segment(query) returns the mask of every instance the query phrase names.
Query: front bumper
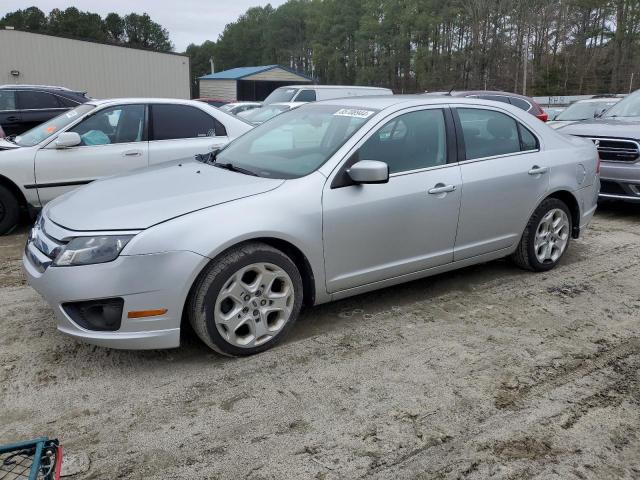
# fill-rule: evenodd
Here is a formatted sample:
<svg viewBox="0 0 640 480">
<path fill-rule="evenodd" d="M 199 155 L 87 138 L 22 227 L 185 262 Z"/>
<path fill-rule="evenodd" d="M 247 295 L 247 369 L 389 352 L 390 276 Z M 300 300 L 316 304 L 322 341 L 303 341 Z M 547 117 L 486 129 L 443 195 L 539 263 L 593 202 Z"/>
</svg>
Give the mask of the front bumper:
<svg viewBox="0 0 640 480">
<path fill-rule="evenodd" d="M 601 199 L 621 200 L 633 202 L 640 202 L 640 163 L 608 162 L 601 162 L 601 190 L 599 195 Z"/>
<path fill-rule="evenodd" d="M 178 347 L 180 342 L 180 326 L 183 307 L 190 288 L 197 275 L 209 259 L 195 253 L 186 251 L 175 251 L 144 255 L 121 256 L 111 262 L 92 265 L 67 267 L 41 266 L 34 257 L 43 255 L 29 242 L 23 255 L 23 264 L 28 283 L 50 304 L 56 314 L 58 330 L 75 338 L 97 345 L 119 349 L 154 349 Z M 98 299 L 120 297 L 125 299 L 120 330 L 107 332 L 87 330 L 75 323 L 62 308 L 63 303 Z M 128 311 L 167 309 L 166 314 L 143 318 L 127 318 Z"/>
</svg>

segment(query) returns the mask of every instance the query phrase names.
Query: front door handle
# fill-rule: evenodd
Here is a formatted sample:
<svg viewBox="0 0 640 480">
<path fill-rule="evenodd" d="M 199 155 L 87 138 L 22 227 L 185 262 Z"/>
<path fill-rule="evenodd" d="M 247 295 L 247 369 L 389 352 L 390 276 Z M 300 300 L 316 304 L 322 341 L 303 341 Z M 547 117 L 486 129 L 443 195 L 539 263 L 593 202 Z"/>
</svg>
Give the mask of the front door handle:
<svg viewBox="0 0 640 480">
<path fill-rule="evenodd" d="M 540 167 L 536 165 L 535 164 L 528 172 L 528 174 L 533 176 L 535 175 L 539 175 L 543 174 L 548 173 L 549 169 L 548 167 Z"/>
<path fill-rule="evenodd" d="M 456 190 L 456 186 L 454 185 L 445 185 L 442 183 L 438 183 L 432 188 L 428 190 L 428 194 L 434 195 L 452 192 Z"/>
<path fill-rule="evenodd" d="M 7 121 L 10 122 L 16 122 L 20 120 L 19 117 L 15 116 L 9 116 L 8 118 L 7 116 Z"/>
<path fill-rule="evenodd" d="M 123 156 L 129 157 L 140 156 L 142 155 L 142 151 L 138 150 L 128 150 L 130 151 L 125 151 L 123 154 Z"/>
</svg>

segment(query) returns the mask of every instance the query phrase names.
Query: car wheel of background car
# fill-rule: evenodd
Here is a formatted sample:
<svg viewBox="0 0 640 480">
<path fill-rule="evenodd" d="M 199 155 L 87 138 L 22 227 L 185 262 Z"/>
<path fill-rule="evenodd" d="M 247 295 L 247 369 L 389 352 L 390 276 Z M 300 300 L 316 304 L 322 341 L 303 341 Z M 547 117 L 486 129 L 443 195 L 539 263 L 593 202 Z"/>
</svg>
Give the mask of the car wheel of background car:
<svg viewBox="0 0 640 480">
<path fill-rule="evenodd" d="M 302 279 L 296 265 L 282 252 L 268 245 L 260 243 L 247 243 L 231 250 L 209 264 L 200 275 L 193 288 L 187 307 L 187 312 L 191 325 L 199 337 L 210 347 L 219 353 L 231 356 L 244 356 L 260 352 L 272 347 L 289 331 L 297 318 L 302 305 L 303 293 Z"/>
<path fill-rule="evenodd" d="M 534 271 L 547 271 L 555 267 L 568 247 L 571 237 L 572 226 L 570 212 L 565 203 L 555 198 L 548 198 L 542 202 L 530 218 L 517 249 L 512 258 L 516 264 L 522 268 Z"/>
<path fill-rule="evenodd" d="M 12 231 L 16 226 L 19 220 L 20 212 L 20 206 L 18 201 L 12 192 L 4 186 L 0 185 L 0 235 L 6 234 Z"/>
</svg>

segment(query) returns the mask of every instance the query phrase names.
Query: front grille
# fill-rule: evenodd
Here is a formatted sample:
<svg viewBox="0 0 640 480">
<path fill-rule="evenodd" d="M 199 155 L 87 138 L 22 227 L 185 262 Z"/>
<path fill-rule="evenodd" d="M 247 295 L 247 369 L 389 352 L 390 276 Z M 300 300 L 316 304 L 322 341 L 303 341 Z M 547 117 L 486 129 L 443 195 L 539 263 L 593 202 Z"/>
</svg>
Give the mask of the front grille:
<svg viewBox="0 0 640 480">
<path fill-rule="evenodd" d="M 640 145 L 637 141 L 622 139 L 600 138 L 591 137 L 590 139 L 596 144 L 601 160 L 605 161 L 624 162 L 636 162 L 640 157 Z"/>
<path fill-rule="evenodd" d="M 621 185 L 616 182 L 609 181 L 605 180 L 601 180 L 601 187 L 600 192 L 602 193 L 618 195 L 628 195 L 628 193 L 623 189 Z"/>
<path fill-rule="evenodd" d="M 64 243 L 50 237 L 46 232 L 44 226 L 44 219 L 42 215 L 40 215 L 34 225 L 30 233 L 28 241 L 34 245 L 38 250 L 52 260 L 56 258 L 64 246 Z"/>
</svg>

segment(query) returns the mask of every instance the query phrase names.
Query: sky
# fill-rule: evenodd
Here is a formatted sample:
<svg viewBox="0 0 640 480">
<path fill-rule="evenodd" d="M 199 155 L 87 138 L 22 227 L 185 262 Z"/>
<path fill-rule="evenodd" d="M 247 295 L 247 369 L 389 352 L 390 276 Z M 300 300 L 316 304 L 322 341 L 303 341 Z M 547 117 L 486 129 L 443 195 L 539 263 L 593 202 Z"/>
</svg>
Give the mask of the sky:
<svg viewBox="0 0 640 480">
<path fill-rule="evenodd" d="M 73 6 L 83 11 L 88 11 L 100 14 L 104 18 L 109 12 L 115 12 L 121 15 L 132 13 L 148 13 L 153 20 L 161 25 L 169 31 L 171 41 L 175 46 L 175 51 L 183 52 L 190 43 L 200 44 L 206 40 L 216 40 L 226 24 L 234 21 L 250 7 L 270 4 L 275 7 L 281 5 L 286 0 L 138 0 L 78 0 L 74 1 L 62 0 L 0 0 L 0 17 L 11 11 L 36 6 L 47 14 L 54 8 L 64 9 Z"/>
</svg>

